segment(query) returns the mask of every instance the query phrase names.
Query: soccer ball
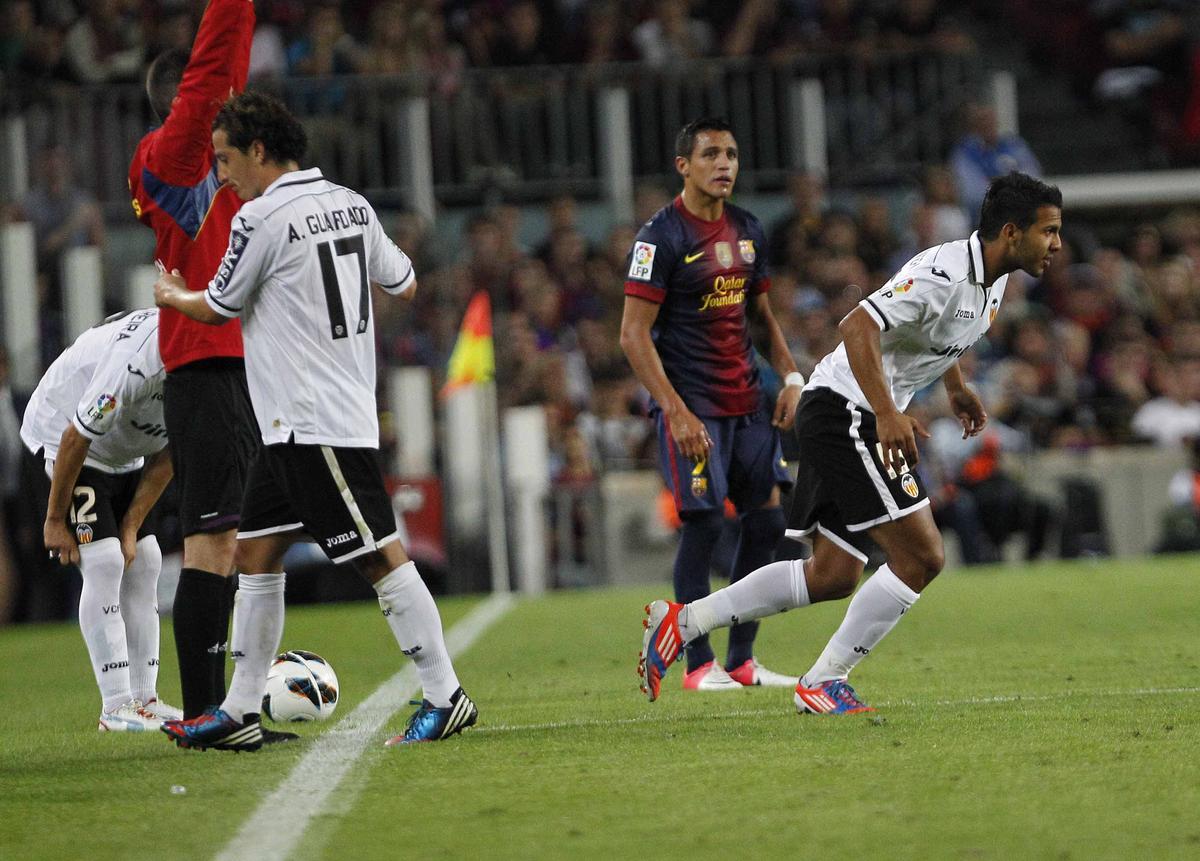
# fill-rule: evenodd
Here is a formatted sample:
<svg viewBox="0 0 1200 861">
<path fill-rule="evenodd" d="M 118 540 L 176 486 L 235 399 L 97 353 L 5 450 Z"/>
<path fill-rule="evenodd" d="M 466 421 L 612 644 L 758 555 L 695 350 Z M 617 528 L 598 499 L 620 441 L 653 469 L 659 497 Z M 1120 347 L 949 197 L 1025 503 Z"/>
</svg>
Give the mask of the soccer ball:
<svg viewBox="0 0 1200 861">
<path fill-rule="evenodd" d="M 339 684 L 334 670 L 323 658 L 311 652 L 300 650 L 292 650 L 276 656 L 268 673 L 266 689 L 262 704 L 262 712 L 275 722 L 326 720 L 335 710 L 339 696 Z"/>
</svg>

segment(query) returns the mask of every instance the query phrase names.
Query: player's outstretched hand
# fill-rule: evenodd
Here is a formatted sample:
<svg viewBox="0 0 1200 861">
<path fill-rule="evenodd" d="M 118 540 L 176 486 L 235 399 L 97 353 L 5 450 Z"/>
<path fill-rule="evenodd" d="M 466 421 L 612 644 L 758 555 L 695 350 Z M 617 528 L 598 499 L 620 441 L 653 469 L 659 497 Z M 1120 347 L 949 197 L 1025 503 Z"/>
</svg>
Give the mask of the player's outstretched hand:
<svg viewBox="0 0 1200 861">
<path fill-rule="evenodd" d="M 683 455 L 693 461 L 698 461 L 707 457 L 712 445 L 711 439 L 703 422 L 686 407 L 682 407 L 668 417 L 670 430 L 678 448 Z"/>
<path fill-rule="evenodd" d="M 916 442 L 917 435 L 926 440 L 931 435 L 917 419 L 899 412 L 877 416 L 877 433 L 882 449 L 885 466 L 898 474 L 919 464 L 919 454 Z"/>
<path fill-rule="evenodd" d="M 57 520 L 48 520 L 44 525 L 44 545 L 49 552 L 50 558 L 57 559 L 61 565 L 78 564 L 80 560 L 79 550 L 75 538 L 64 522 Z"/>
<path fill-rule="evenodd" d="M 982 432 L 988 421 L 988 417 L 981 400 L 973 391 L 965 387 L 950 396 L 950 403 L 953 411 L 963 428 L 963 439 L 977 435 Z"/>
</svg>

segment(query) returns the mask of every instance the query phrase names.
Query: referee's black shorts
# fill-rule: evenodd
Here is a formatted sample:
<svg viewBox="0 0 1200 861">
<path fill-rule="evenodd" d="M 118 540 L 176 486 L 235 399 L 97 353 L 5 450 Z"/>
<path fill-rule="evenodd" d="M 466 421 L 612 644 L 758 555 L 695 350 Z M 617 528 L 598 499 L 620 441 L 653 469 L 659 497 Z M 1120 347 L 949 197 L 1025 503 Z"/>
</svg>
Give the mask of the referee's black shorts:
<svg viewBox="0 0 1200 861">
<path fill-rule="evenodd" d="M 250 466 L 260 445 L 259 432 L 250 401 L 243 360 L 234 358 L 213 358 L 190 363 L 168 373 L 164 385 L 164 413 L 180 501 L 180 518 L 184 536 L 200 533 L 221 532 L 239 526 L 242 500 Z"/>
<path fill-rule="evenodd" d="M 239 540 L 303 529 L 313 538 L 333 563 L 345 562 L 397 540 L 399 536 L 392 501 L 384 485 L 377 449 L 282 443 L 262 447 L 252 467 L 244 501 Z"/>
<path fill-rule="evenodd" d="M 828 388 L 806 389 L 797 410 L 795 427 L 799 445 L 798 471 L 786 535 L 793 538 L 806 537 L 818 532 L 865 564 L 874 545 L 866 533 L 871 527 L 901 518 L 930 503 L 920 478 L 905 466 L 899 473 L 884 464 L 873 414 Z"/>
</svg>

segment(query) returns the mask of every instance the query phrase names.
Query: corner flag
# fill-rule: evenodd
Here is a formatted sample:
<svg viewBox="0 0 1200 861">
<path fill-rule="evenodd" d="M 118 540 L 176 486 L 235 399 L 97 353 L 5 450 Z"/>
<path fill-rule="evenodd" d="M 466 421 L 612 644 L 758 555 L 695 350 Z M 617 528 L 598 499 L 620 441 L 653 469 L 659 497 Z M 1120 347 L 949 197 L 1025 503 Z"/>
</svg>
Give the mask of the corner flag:
<svg viewBox="0 0 1200 861">
<path fill-rule="evenodd" d="M 469 301 L 458 337 L 448 364 L 446 381 L 440 393 L 444 397 L 464 385 L 485 382 L 493 380 L 495 368 L 490 299 L 486 291 L 481 290 L 476 292 Z"/>
</svg>

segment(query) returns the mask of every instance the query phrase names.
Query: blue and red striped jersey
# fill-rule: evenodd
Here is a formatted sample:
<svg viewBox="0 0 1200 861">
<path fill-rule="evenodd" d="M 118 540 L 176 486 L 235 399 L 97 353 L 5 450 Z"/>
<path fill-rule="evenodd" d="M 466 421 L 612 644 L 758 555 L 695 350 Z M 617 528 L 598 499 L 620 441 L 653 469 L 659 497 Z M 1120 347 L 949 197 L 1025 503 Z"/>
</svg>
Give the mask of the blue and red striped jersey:
<svg viewBox="0 0 1200 861">
<path fill-rule="evenodd" d="M 726 203 L 721 219 L 709 222 L 687 211 L 680 197 L 659 211 L 640 229 L 627 259 L 625 294 L 657 303 L 661 306 L 651 334 L 668 379 L 692 413 L 703 416 L 737 416 L 757 411 L 762 402 L 759 372 L 754 360 L 747 318 L 747 301 L 752 297 L 768 291 L 770 284 L 764 231 L 758 219 L 742 208 Z"/>
</svg>

